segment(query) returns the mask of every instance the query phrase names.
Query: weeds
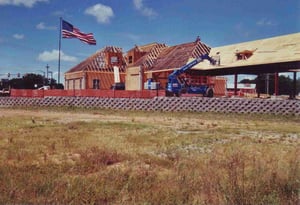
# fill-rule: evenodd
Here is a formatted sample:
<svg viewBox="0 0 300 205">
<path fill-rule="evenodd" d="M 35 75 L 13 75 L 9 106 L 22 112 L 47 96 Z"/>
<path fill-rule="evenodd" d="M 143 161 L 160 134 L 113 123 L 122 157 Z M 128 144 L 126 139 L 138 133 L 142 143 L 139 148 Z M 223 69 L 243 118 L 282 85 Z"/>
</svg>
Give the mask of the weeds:
<svg viewBox="0 0 300 205">
<path fill-rule="evenodd" d="M 15 117 L 12 110 L 1 109 L 2 115 L 0 123 L 0 202 L 4 204 L 191 204 L 228 205 L 235 204 L 250 205 L 259 204 L 290 205 L 299 204 L 300 184 L 300 159 L 298 119 L 284 118 L 284 123 L 266 116 L 228 116 L 216 114 L 175 113 L 163 113 L 159 116 L 141 112 L 129 112 L 123 117 L 124 113 L 98 110 L 83 114 L 80 110 L 57 111 L 43 112 L 42 116 L 30 110 Z"/>
</svg>

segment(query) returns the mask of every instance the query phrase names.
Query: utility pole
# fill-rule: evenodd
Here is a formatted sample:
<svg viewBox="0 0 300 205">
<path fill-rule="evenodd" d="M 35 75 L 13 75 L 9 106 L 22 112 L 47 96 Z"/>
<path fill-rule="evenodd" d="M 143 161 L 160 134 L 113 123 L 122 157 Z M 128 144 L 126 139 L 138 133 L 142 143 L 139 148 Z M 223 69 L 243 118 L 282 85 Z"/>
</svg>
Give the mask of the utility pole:
<svg viewBox="0 0 300 205">
<path fill-rule="evenodd" d="M 48 80 L 48 74 L 49 70 L 48 72 L 49 68 L 49 65 L 47 63 L 46 68 L 46 76 Z"/>
</svg>

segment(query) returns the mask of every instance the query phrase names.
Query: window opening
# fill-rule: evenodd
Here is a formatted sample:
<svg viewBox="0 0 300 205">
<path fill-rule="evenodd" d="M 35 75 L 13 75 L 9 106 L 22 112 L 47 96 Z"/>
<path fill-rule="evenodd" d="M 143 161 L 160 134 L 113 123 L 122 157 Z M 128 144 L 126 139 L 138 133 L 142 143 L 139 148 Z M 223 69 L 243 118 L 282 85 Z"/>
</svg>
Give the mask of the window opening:
<svg viewBox="0 0 300 205">
<path fill-rule="evenodd" d="M 93 79 L 93 89 L 100 89 L 100 80 L 98 79 Z"/>
</svg>

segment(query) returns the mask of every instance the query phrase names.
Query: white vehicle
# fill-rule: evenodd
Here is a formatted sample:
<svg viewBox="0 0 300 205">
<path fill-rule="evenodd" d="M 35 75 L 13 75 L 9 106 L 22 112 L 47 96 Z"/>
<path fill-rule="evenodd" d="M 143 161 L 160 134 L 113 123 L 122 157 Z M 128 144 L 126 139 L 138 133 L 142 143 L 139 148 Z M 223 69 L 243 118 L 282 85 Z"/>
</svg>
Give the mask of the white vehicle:
<svg viewBox="0 0 300 205">
<path fill-rule="evenodd" d="M 50 90 L 50 86 L 41 86 L 43 87 L 38 88 L 38 90 Z"/>
<path fill-rule="evenodd" d="M 4 89 L 0 90 L 0 95 L 3 96 L 9 96 L 10 94 L 10 90 L 7 88 L 2 88 Z"/>
</svg>

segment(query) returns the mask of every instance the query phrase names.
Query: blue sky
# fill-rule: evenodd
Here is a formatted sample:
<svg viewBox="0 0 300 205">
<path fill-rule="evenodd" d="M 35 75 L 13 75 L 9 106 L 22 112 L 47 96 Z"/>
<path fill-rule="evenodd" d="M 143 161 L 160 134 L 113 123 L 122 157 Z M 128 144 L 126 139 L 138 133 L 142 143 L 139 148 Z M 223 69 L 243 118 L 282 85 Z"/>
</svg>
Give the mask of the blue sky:
<svg viewBox="0 0 300 205">
<path fill-rule="evenodd" d="M 62 39 L 61 49 L 62 53 L 61 64 L 61 82 L 63 82 L 63 73 L 105 46 L 111 45 L 123 48 L 124 52 L 135 46 L 154 42 L 165 43 L 169 46 L 194 41 L 199 35 L 202 41 L 213 47 L 237 43 L 293 33 L 300 32 L 300 0 L 281 1 L 267 0 L 254 0 L 250 1 L 234 0 L 211 0 L 207 1 L 195 0 L 75 0 L 0 0 L 0 78 L 4 78 L 7 73 L 12 73 L 11 77 L 18 73 L 35 73 L 42 74 L 48 64 L 56 79 L 58 67 L 59 17 L 61 17 L 72 24 L 83 32 L 92 32 L 97 42 L 96 46 L 87 45 L 76 39 Z"/>
</svg>

